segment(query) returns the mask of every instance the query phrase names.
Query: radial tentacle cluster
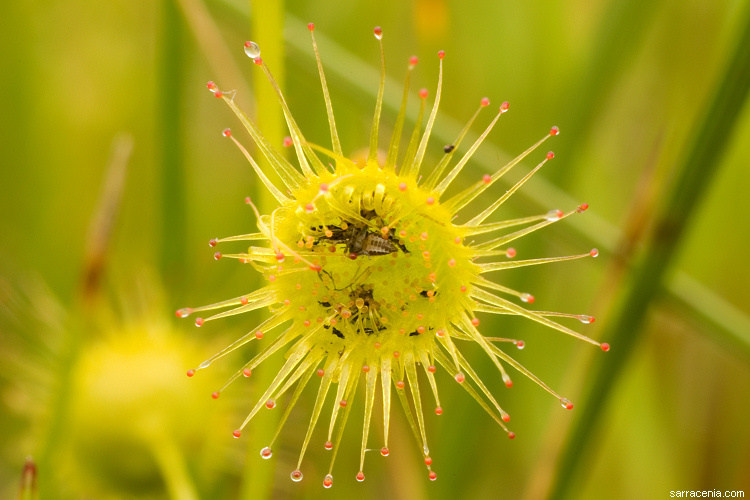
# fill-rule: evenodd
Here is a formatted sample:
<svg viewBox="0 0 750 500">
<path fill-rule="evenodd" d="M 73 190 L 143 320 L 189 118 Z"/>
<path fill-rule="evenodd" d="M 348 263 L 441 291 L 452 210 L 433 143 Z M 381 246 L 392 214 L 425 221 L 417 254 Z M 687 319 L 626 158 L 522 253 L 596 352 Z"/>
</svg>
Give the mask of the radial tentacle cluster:
<svg viewBox="0 0 750 500">
<path fill-rule="evenodd" d="M 259 232 L 209 241 L 211 246 L 234 241 L 256 242 L 241 254 L 216 253 L 215 258 L 229 257 L 254 266 L 268 282 L 264 287 L 237 298 L 202 307 L 179 309 L 176 316 L 221 309 L 218 314 L 194 320 L 197 326 L 221 317 L 267 308 L 272 316 L 241 338 L 189 372 L 189 376 L 250 341 L 263 342 L 262 350 L 232 376 L 223 389 L 239 377 L 247 377 L 276 350 L 287 349 L 284 365 L 233 435 L 240 438 L 242 430 L 263 407 L 271 409 L 286 398 L 287 406 L 279 425 L 279 432 L 303 390 L 313 377 L 319 379 L 317 395 L 293 480 L 301 480 L 304 455 L 326 403 L 331 409 L 325 448 L 332 451 L 331 466 L 322 484 L 331 488 L 333 465 L 360 380 L 364 385 L 364 423 L 357 480 L 362 481 L 374 403 L 382 396 L 383 416 L 382 456 L 389 456 L 388 439 L 391 405 L 395 391 L 421 450 L 431 481 L 438 477 L 432 468 L 423 408 L 434 403 L 436 416 L 443 413 L 434 374 L 439 366 L 450 374 L 512 438 L 516 435 L 506 427 L 509 417 L 457 347 L 457 340 L 475 342 L 491 357 L 507 387 L 512 385 L 506 365 L 530 377 L 569 409 L 573 406 L 498 347 L 503 341 L 523 348 L 521 340 L 483 336 L 476 312 L 520 315 L 607 350 L 609 346 L 594 341 L 550 319 L 563 316 L 591 324 L 593 316 L 533 311 L 516 302 L 534 303 L 534 297 L 505 287 L 483 276 L 491 271 L 597 256 L 596 249 L 581 255 L 514 261 L 515 250 L 507 245 L 516 239 L 586 209 L 588 205 L 502 222 L 485 223 L 486 219 L 554 155 L 548 152 L 536 167 L 481 212 L 462 225 L 453 224 L 454 216 L 559 130 L 555 127 L 512 161 L 449 198 L 445 192 L 510 105 L 504 101 L 482 135 L 453 162 L 472 123 L 490 103 L 486 97 L 454 142 L 441 151 L 442 159 L 431 169 L 422 168 L 441 96 L 444 51 L 439 51 L 439 74 L 434 104 L 427 115 L 427 90 L 420 90 L 420 111 L 404 155 L 399 155 L 411 74 L 418 61 L 409 59 L 402 102 L 384 164 L 378 164 L 378 140 L 385 74 L 382 29 L 373 30 L 381 52 L 381 76 L 367 160 L 359 165 L 343 155 L 312 23 L 310 29 L 332 136 L 332 150 L 306 141 L 255 42 L 245 43 L 245 52 L 265 74 L 276 91 L 290 131 L 284 145 L 295 147 L 299 170 L 265 139 L 256 125 L 233 103 L 233 92 L 223 92 L 211 81 L 207 88 L 229 105 L 284 185 L 279 189 L 228 129 L 222 133 L 233 140 L 280 206 L 269 215 L 260 215 L 250 199 L 245 199 L 256 213 Z M 465 238 L 495 232 L 502 235 L 470 244 Z M 422 369 L 431 394 L 425 395 L 417 380 Z M 273 441 L 260 452 L 262 458 L 271 458 Z"/>
</svg>

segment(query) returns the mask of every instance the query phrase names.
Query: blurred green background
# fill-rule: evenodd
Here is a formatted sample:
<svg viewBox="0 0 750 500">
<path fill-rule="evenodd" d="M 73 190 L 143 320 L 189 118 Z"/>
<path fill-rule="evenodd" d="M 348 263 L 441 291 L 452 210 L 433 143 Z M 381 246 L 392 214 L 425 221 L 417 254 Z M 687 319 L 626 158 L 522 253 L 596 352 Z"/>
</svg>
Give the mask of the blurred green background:
<svg viewBox="0 0 750 500">
<path fill-rule="evenodd" d="M 38 498 L 313 498 L 666 498 L 671 490 L 743 490 L 750 495 L 750 301 L 750 268 L 746 263 L 750 232 L 742 215 L 750 181 L 750 115 L 746 101 L 750 64 L 750 12 L 747 1 L 651 0 L 541 2 L 417 0 L 406 2 L 245 2 L 238 0 L 86 1 L 32 0 L 5 3 L 0 21 L 0 72 L 4 80 L 0 109 L 0 498 L 16 497 L 27 455 L 37 463 Z M 277 145 L 283 136 L 278 106 L 241 48 L 247 38 L 259 42 L 264 60 L 283 83 L 291 109 L 309 141 L 329 146 L 328 127 L 306 23 L 314 21 L 345 154 L 367 146 L 378 77 L 378 51 L 371 28 L 383 26 L 389 79 L 381 131 L 392 130 L 408 56 L 421 57 L 411 87 L 436 89 L 437 50 L 446 50 L 443 99 L 428 157 L 435 161 L 483 96 L 512 106 L 463 174 L 464 185 L 499 167 L 558 124 L 563 133 L 546 144 L 558 154 L 495 220 L 590 204 L 589 211 L 518 242 L 519 256 L 542 257 L 600 250 L 600 259 L 511 271 L 496 277 L 508 286 L 534 293 L 538 309 L 593 314 L 598 320 L 577 330 L 613 346 L 608 354 L 531 322 L 509 317 L 483 319 L 484 332 L 524 339 L 528 347 L 512 355 L 577 405 L 571 413 L 533 383 L 516 374 L 513 390 L 507 390 L 480 348 L 466 354 L 511 416 L 517 439 L 512 442 L 468 396 L 441 377 L 444 416 L 427 420 L 437 482 L 428 481 L 400 408 L 393 408 L 391 457 L 369 459 L 365 483 L 355 482 L 362 408 L 354 408 L 329 491 L 321 486 L 328 460 L 316 437 L 305 459 L 301 484 L 289 480 L 309 417 L 314 389 L 298 404 L 270 461 L 257 456 L 274 430 L 274 414 L 262 412 L 239 441 L 230 437 L 279 364 L 279 355 L 262 365 L 249 383 L 235 385 L 217 402 L 209 397 L 255 348 L 247 349 L 189 380 L 183 373 L 251 328 L 261 316 L 235 318 L 197 330 L 172 314 L 179 307 L 213 302 L 248 292 L 258 283 L 252 269 L 212 258 L 208 238 L 255 231 L 254 217 L 242 200 L 261 191 L 244 158 L 219 134 L 227 125 L 241 131 L 230 111 L 205 90 L 206 80 L 239 90 L 236 99 Z M 379 424 L 374 424 L 371 445 L 378 447 Z M 117 193 L 119 174 L 125 175 L 120 204 Z"/>
</svg>

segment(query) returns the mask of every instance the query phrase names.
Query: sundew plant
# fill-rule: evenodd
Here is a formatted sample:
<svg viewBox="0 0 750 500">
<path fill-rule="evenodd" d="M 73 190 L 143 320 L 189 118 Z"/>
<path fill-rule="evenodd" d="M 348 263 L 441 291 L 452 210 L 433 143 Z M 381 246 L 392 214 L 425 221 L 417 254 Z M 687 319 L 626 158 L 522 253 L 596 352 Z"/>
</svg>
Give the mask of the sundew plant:
<svg viewBox="0 0 750 500">
<path fill-rule="evenodd" d="M 334 462 L 340 450 L 343 432 L 360 385 L 364 384 L 362 438 L 356 480 L 363 481 L 366 452 L 376 439 L 370 436 L 375 400 L 382 398 L 383 433 L 376 448 L 384 457 L 389 455 L 389 429 L 392 401 L 397 398 L 412 430 L 431 480 L 438 478 L 430 454 L 426 417 L 443 414 L 435 372 L 444 369 L 497 423 L 511 439 L 516 435 L 507 427 L 510 417 L 462 353 L 462 344 L 475 343 L 491 358 L 506 386 L 513 386 L 509 372 L 518 371 L 555 397 L 565 409 L 574 405 L 513 359 L 503 347 L 523 348 L 523 341 L 482 331 L 480 313 L 522 316 L 606 350 L 610 349 L 557 321 L 594 322 L 592 316 L 533 310 L 534 297 L 528 292 L 509 289 L 496 279 L 502 270 L 598 256 L 596 249 L 572 256 L 517 259 L 512 241 L 586 210 L 587 203 L 503 222 L 485 222 L 555 154 L 537 154 L 538 147 L 560 132 L 556 126 L 506 165 L 473 181 L 464 191 L 446 193 L 509 106 L 507 101 L 496 107 L 494 116 L 474 144 L 464 145 L 464 138 L 485 108 L 493 109 L 485 97 L 454 142 L 433 152 L 430 137 L 440 104 L 445 53 L 440 50 L 438 80 L 431 108 L 427 89 L 419 90 L 420 108 L 413 132 L 402 142 L 411 75 L 419 61 L 413 56 L 408 62 L 402 102 L 384 160 L 379 160 L 379 128 L 386 72 L 381 27 L 373 29 L 381 53 L 381 75 L 366 161 L 355 162 L 344 155 L 312 24 L 308 24 L 330 126 L 331 148 L 306 141 L 256 43 L 245 42 L 245 51 L 276 92 L 290 132 L 283 146 L 294 148 L 298 166 L 292 165 L 264 136 L 254 122 L 233 103 L 234 94 L 209 81 L 208 89 L 234 112 L 283 185 L 276 185 L 229 129 L 222 133 L 236 144 L 279 206 L 269 214 L 261 215 L 249 197 L 246 201 L 257 215 L 258 232 L 210 240 L 211 247 L 249 240 L 251 246 L 241 253 L 216 252 L 215 258 L 234 258 L 260 272 L 268 284 L 242 296 L 206 306 L 179 309 L 178 318 L 215 310 L 223 311 L 194 320 L 198 327 L 212 320 L 259 309 L 269 309 L 271 316 L 232 344 L 186 373 L 191 377 L 220 358 L 250 342 L 262 343 L 259 353 L 236 371 L 223 388 L 211 394 L 215 399 L 234 379 L 251 376 L 255 368 L 282 348 L 287 355 L 275 378 L 233 433 L 238 439 L 257 413 L 288 400 L 276 434 L 259 455 L 271 459 L 274 442 L 310 379 L 318 380 L 317 394 L 292 480 L 303 479 L 304 456 L 321 416 L 326 414 L 327 438 L 322 444 L 332 455 L 323 486 L 332 487 Z M 527 157 L 539 163 L 508 190 L 500 189 L 495 182 Z M 477 211 L 469 204 L 487 190 L 495 201 Z M 418 383 L 420 370 L 428 384 Z M 434 156 L 440 160 L 430 165 L 426 159 Z"/>
</svg>

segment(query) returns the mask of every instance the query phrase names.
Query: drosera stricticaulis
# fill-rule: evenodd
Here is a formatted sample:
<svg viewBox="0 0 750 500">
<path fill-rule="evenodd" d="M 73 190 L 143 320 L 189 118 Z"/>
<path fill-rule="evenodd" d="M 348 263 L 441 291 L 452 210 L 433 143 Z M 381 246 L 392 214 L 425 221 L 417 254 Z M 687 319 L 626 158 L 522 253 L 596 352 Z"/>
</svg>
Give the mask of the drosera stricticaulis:
<svg viewBox="0 0 750 500">
<path fill-rule="evenodd" d="M 215 319 L 259 309 L 270 309 L 272 316 L 232 344 L 188 372 L 188 377 L 250 341 L 264 342 L 260 352 L 236 372 L 214 398 L 239 377 L 249 377 L 268 356 L 286 347 L 286 359 L 272 382 L 233 434 L 236 438 L 263 406 L 272 410 L 287 392 L 293 390 L 273 440 L 259 454 L 270 459 L 274 442 L 306 385 L 315 377 L 319 380 L 317 396 L 292 481 L 302 480 L 303 459 L 329 392 L 335 391 L 324 447 L 333 455 L 323 486 L 333 486 L 333 466 L 360 381 L 364 382 L 364 422 L 357 480 L 362 482 L 374 401 L 382 396 L 383 414 L 382 456 L 389 456 L 389 423 L 394 390 L 423 455 L 430 481 L 437 478 L 430 455 L 423 408 L 434 398 L 436 416 L 443 412 L 434 375 L 439 367 L 448 372 L 512 439 L 516 436 L 506 425 L 510 418 L 457 347 L 459 341 L 476 342 L 493 361 L 507 387 L 513 386 L 505 367 L 513 367 L 558 399 L 565 409 L 574 406 L 508 355 L 499 345 L 525 346 L 523 340 L 483 336 L 477 312 L 522 316 L 606 350 L 610 348 L 556 322 L 553 318 L 576 319 L 585 324 L 595 321 L 592 316 L 530 310 L 516 302 L 532 304 L 535 297 L 503 286 L 483 276 L 494 271 L 598 256 L 597 249 L 578 255 L 512 261 L 517 252 L 507 244 L 532 232 L 586 210 L 588 205 L 500 222 L 484 222 L 555 154 L 549 151 L 531 171 L 487 207 L 463 224 L 453 224 L 455 215 L 464 216 L 466 206 L 560 130 L 554 126 L 541 139 L 496 172 L 484 175 L 464 190 L 450 196 L 444 194 L 508 108 L 504 101 L 480 137 L 466 149 L 461 144 L 478 115 L 491 104 L 486 97 L 453 143 L 443 149 L 439 162 L 431 169 L 423 165 L 441 97 L 444 51 L 438 52 L 439 72 L 434 104 L 427 113 L 428 90 L 419 91 L 420 110 L 404 155 L 399 156 L 411 75 L 418 62 L 416 56 L 409 59 L 403 96 L 384 164 L 378 163 L 378 136 L 385 78 L 385 62 L 381 27 L 373 29 L 381 53 L 381 75 L 366 162 L 357 164 L 343 155 L 313 25 L 309 23 L 331 134 L 331 149 L 306 141 L 255 42 L 245 42 L 245 51 L 277 93 L 290 132 L 283 145 L 294 148 L 300 169 L 288 162 L 233 101 L 234 92 L 223 92 L 211 81 L 207 88 L 231 108 L 284 185 L 278 188 L 228 128 L 222 134 L 233 141 L 280 205 L 269 215 L 261 215 L 250 199 L 245 199 L 256 214 L 259 232 L 210 240 L 210 246 L 238 241 L 254 241 L 245 253 L 216 253 L 214 258 L 233 258 L 253 266 L 268 282 L 266 286 L 242 296 L 211 305 L 177 310 L 178 317 L 220 309 L 224 311 L 194 320 L 197 327 Z M 421 365 L 432 396 L 423 393 L 417 380 Z M 475 244 L 466 238 L 492 233 L 501 234 Z M 451 160 L 461 150 L 457 163 Z"/>
</svg>

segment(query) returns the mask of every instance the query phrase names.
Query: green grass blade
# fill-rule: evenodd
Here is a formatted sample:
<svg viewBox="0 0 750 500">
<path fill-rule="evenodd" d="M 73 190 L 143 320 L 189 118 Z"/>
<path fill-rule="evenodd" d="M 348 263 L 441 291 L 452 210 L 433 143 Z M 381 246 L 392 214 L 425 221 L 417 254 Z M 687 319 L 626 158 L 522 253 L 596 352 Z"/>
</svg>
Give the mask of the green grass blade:
<svg viewBox="0 0 750 500">
<path fill-rule="evenodd" d="M 550 498 L 560 499 L 573 496 L 571 489 L 583 472 L 584 460 L 591 457 L 587 450 L 592 438 L 596 436 L 601 417 L 611 391 L 643 333 L 643 327 L 650 306 L 663 290 L 664 279 L 693 212 L 697 207 L 719 168 L 723 154 L 750 89 L 750 24 L 747 8 L 740 32 L 722 76 L 696 125 L 682 157 L 678 161 L 675 170 L 677 174 L 675 181 L 665 194 L 663 204 L 657 213 L 654 226 L 644 256 L 635 268 L 630 286 L 621 294 L 621 306 L 609 322 L 602 338 L 612 344 L 612 352 L 599 359 L 588 379 L 593 381 L 587 392 L 582 412 L 562 452 L 556 477 L 550 490 Z"/>
</svg>

